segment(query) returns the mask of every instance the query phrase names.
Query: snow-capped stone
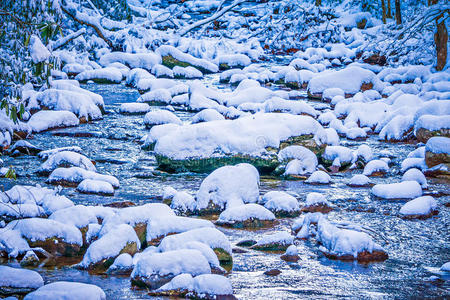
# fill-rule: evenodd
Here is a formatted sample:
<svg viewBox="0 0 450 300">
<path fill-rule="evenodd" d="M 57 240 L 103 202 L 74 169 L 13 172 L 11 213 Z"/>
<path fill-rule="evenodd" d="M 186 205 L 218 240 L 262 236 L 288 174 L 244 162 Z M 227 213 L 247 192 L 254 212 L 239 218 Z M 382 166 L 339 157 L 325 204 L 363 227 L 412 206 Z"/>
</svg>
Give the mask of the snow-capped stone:
<svg viewBox="0 0 450 300">
<path fill-rule="evenodd" d="M 311 184 L 328 184 L 331 182 L 331 178 L 326 172 L 322 171 L 315 171 L 315 172 L 311 174 L 311 176 L 304 182 Z"/>
<path fill-rule="evenodd" d="M 400 211 L 400 215 L 404 218 L 411 219 L 418 218 L 425 219 L 430 217 L 437 213 L 437 202 L 433 197 L 429 196 L 423 196 L 414 199 L 408 202 L 401 207 Z"/>
<path fill-rule="evenodd" d="M 348 185 L 352 187 L 364 187 L 371 186 L 372 184 L 371 180 L 366 176 L 361 174 L 356 174 L 358 175 L 354 175 L 348 182 L 347 185 Z"/>
<path fill-rule="evenodd" d="M 389 167 L 387 163 L 381 160 L 372 160 L 368 162 L 364 168 L 363 173 L 363 175 L 368 176 L 381 176 L 386 175 L 389 171 Z"/>
<path fill-rule="evenodd" d="M 81 193 L 92 194 L 97 194 L 106 196 L 110 196 L 114 195 L 114 187 L 108 182 L 100 180 L 88 179 L 83 179 L 85 180 L 81 181 L 77 187 L 77 191 Z"/>
<path fill-rule="evenodd" d="M 423 189 L 427 189 L 428 187 L 427 181 L 425 175 L 419 170 L 415 168 L 411 168 L 403 174 L 401 181 L 416 181 L 420 184 Z"/>
<path fill-rule="evenodd" d="M 147 127 L 151 127 L 157 125 L 173 123 L 174 124 L 181 125 L 182 121 L 173 113 L 167 110 L 155 110 L 147 113 L 144 117 L 144 123 Z"/>
<path fill-rule="evenodd" d="M 192 249 L 179 249 L 181 250 L 168 251 L 161 253 L 151 253 L 142 255 L 135 266 L 131 275 L 131 280 L 132 284 L 141 287 L 146 287 L 150 289 L 155 289 L 159 288 L 171 280 L 176 276 L 180 274 L 187 273 L 195 276 L 203 274 L 211 274 L 211 269 L 207 260 L 200 251 Z"/>
<path fill-rule="evenodd" d="M 285 192 L 279 191 L 271 191 L 263 195 L 261 202 L 265 205 L 263 206 L 268 209 L 277 215 L 284 216 L 292 216 L 298 214 L 300 209 L 299 204 L 296 198 L 292 196 Z"/>
<path fill-rule="evenodd" d="M 28 270 L 29 269 L 14 268 L 7 266 L 2 265 L 0 268 L 0 294 L 4 295 L 8 295 L 19 294 L 23 295 L 39 288 L 44 284 L 43 278 L 36 271 Z"/>
<path fill-rule="evenodd" d="M 240 228 L 245 228 L 249 227 L 253 228 L 272 226 L 276 218 L 274 214 L 269 210 L 263 206 L 258 204 L 252 203 L 250 204 L 235 205 L 228 208 L 221 213 L 215 224 L 219 225 Z"/>
<path fill-rule="evenodd" d="M 377 184 L 372 188 L 371 192 L 374 196 L 385 199 L 410 199 L 422 196 L 422 189 L 420 185 L 417 181 L 404 181 L 399 183 L 385 184 Z"/>
<path fill-rule="evenodd" d="M 46 183 L 61 185 L 66 186 L 77 186 L 81 182 L 86 179 L 88 179 L 107 182 L 111 184 L 114 188 L 118 188 L 120 185 L 118 180 L 115 176 L 99 174 L 95 172 L 86 170 L 82 168 L 78 167 L 71 167 L 69 168 L 58 168 L 53 171 L 49 176 Z"/>
<path fill-rule="evenodd" d="M 316 192 L 312 192 L 308 194 L 306 198 L 305 205 L 302 209 L 302 211 L 309 212 L 318 212 L 327 213 L 332 210 L 331 204 L 328 202 L 324 195 L 321 194 Z"/>
<path fill-rule="evenodd" d="M 80 122 L 76 115 L 69 111 L 57 111 L 43 110 L 33 114 L 27 123 L 30 127 L 33 132 L 40 132 L 52 129 L 59 128 L 69 127 L 74 126 L 79 126 Z"/>
<path fill-rule="evenodd" d="M 120 113 L 123 114 L 137 115 L 138 114 L 144 114 L 150 111 L 151 108 L 150 107 L 147 103 L 122 103 L 119 109 Z"/>
<path fill-rule="evenodd" d="M 76 300 L 80 299 L 93 300 L 106 300 L 106 295 L 102 289 L 95 285 L 75 282 L 58 281 L 43 286 L 28 295 L 23 299 L 30 300 L 53 299 Z"/>
<path fill-rule="evenodd" d="M 251 249 L 270 251 L 282 251 L 286 250 L 289 246 L 293 244 L 294 238 L 293 236 L 288 233 L 284 231 L 280 231 L 273 234 L 263 236 L 255 245 L 251 246 Z"/>
<path fill-rule="evenodd" d="M 71 167 L 73 166 L 82 168 L 95 173 L 96 169 L 93 163 L 85 156 L 81 154 L 75 152 L 69 151 L 61 151 L 49 156 L 47 160 L 39 167 L 38 172 L 45 175 L 49 174 L 54 170 L 59 167 Z"/>
</svg>

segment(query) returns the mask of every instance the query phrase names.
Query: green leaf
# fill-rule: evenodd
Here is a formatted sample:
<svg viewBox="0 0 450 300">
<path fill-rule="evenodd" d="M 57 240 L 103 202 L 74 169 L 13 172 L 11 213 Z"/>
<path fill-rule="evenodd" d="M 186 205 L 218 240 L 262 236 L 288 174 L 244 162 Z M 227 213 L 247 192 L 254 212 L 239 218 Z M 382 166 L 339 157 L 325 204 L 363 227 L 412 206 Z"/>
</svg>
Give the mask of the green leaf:
<svg viewBox="0 0 450 300">
<path fill-rule="evenodd" d="M 16 180 L 17 178 L 16 173 L 13 167 L 11 166 L 10 165 L 9 169 L 5 175 L 5 178 Z"/>
</svg>

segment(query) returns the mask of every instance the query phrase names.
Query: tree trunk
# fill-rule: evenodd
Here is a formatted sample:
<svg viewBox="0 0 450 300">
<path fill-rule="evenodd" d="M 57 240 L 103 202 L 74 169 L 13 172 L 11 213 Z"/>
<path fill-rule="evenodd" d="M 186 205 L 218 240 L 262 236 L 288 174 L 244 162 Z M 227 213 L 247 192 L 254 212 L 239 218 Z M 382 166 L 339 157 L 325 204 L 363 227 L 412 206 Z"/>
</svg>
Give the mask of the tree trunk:
<svg viewBox="0 0 450 300">
<path fill-rule="evenodd" d="M 316 0 L 315 3 L 316 6 L 320 6 L 321 4 L 321 0 Z"/>
<path fill-rule="evenodd" d="M 445 24 L 444 13 L 440 14 L 436 19 L 437 30 L 434 36 L 434 37 L 436 48 L 437 59 L 436 70 L 439 71 L 443 70 L 446 64 L 447 58 L 447 52 L 448 32 Z"/>
<path fill-rule="evenodd" d="M 383 24 L 386 24 L 386 7 L 385 0 L 381 0 L 382 10 L 382 20 Z"/>
<path fill-rule="evenodd" d="M 387 18 L 392 18 L 391 2 L 391 0 L 387 0 Z"/>
<path fill-rule="evenodd" d="M 395 10 L 396 24 L 398 25 L 402 24 L 401 9 L 400 5 L 400 0 L 395 0 Z"/>
</svg>

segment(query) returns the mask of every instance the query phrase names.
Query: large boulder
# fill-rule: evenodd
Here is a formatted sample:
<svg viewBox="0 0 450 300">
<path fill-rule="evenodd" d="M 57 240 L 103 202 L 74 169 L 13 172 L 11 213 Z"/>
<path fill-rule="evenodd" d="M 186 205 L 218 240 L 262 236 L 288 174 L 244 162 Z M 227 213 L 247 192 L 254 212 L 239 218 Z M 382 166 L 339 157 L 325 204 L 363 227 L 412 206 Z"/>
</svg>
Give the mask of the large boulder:
<svg viewBox="0 0 450 300">
<path fill-rule="evenodd" d="M 9 266 L 0 266 L 0 296 L 19 295 L 24 295 L 39 288 L 43 286 L 44 282 L 41 276 L 36 272 L 31 270 L 8 267 Z"/>
</svg>

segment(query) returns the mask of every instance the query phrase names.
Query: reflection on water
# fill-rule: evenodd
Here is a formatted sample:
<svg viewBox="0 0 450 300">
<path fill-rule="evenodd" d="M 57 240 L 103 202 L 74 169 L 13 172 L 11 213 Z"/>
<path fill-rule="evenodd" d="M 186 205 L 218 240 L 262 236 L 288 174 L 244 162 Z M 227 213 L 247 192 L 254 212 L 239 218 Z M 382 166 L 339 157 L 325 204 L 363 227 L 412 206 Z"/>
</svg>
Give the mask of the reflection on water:
<svg viewBox="0 0 450 300">
<path fill-rule="evenodd" d="M 333 184 L 326 186 L 311 186 L 299 181 L 282 181 L 271 178 L 262 178 L 261 191 L 265 192 L 271 190 L 283 190 L 297 194 L 300 200 L 304 201 L 306 194 L 312 191 L 323 193 L 336 208 L 328 215 L 331 220 L 348 220 L 371 228 L 379 234 L 374 238 L 385 247 L 390 257 L 385 263 L 363 265 L 352 262 L 331 261 L 322 256 L 313 241 L 297 241 L 300 259 L 297 263 L 286 263 L 279 258 L 279 254 L 271 254 L 255 251 L 234 254 L 234 267 L 230 277 L 237 296 L 244 299 L 263 298 L 284 299 L 305 297 L 312 298 L 356 297 L 361 298 L 450 297 L 448 280 L 440 286 L 431 284 L 426 280 L 434 273 L 428 268 L 437 267 L 450 260 L 449 222 L 450 218 L 449 209 L 443 206 L 450 197 L 437 198 L 440 209 L 439 215 L 424 221 L 406 221 L 397 217 L 397 213 L 403 202 L 371 199 L 368 188 L 348 188 L 345 183 L 353 173 L 344 173 L 333 177 Z M 85 204 L 103 204 L 115 201 L 132 201 L 140 204 L 158 201 L 164 186 L 169 185 L 178 190 L 185 190 L 195 194 L 204 176 L 191 174 L 165 175 L 155 175 L 151 172 L 156 168 L 155 159 L 151 152 L 141 150 L 139 140 L 148 131 L 143 124 L 143 116 L 124 116 L 117 113 L 120 103 L 133 102 L 139 97 L 137 92 L 122 85 L 87 85 L 87 89 L 103 95 L 108 113 L 103 120 L 73 128 L 52 131 L 36 135 L 30 142 L 43 149 L 79 145 L 88 157 L 96 161 L 98 172 L 116 176 L 122 185 L 114 197 L 106 197 L 80 194 L 69 188 L 62 191 L 75 202 Z M 128 277 L 95 276 L 70 268 L 56 270 L 38 269 L 47 282 L 62 280 L 88 282 L 101 286 L 111 299 L 134 299 L 151 298 L 143 291 L 132 290 Z M 17 184 L 44 184 L 46 178 L 33 175 L 41 163 L 36 157 L 25 156 L 17 158 L 4 157 L 5 165 L 13 165 L 19 176 Z M 277 230 L 290 230 L 291 220 L 282 220 L 276 228 L 251 232 L 240 230 L 222 229 L 234 244 L 243 239 L 257 239 L 269 232 Z M 375 153 L 386 149 L 396 154 L 394 161 L 398 165 L 415 146 L 411 145 L 379 143 L 375 137 L 370 137 L 367 142 Z M 374 178 L 375 183 L 398 181 L 401 177 L 397 168 L 393 168 L 394 176 L 387 178 Z M 431 190 L 448 190 L 448 185 L 430 179 Z M 274 267 L 283 272 L 277 277 L 264 276 L 263 272 Z M 194 114 L 177 110 L 176 114 L 185 122 Z M 218 81 L 217 75 L 210 75 L 204 80 L 208 86 Z M 1 178 L 0 183 L 8 190 L 12 182 Z M 361 142 L 344 142 L 345 146 L 356 148 Z M 230 89 L 225 84 L 219 88 Z"/>
</svg>

